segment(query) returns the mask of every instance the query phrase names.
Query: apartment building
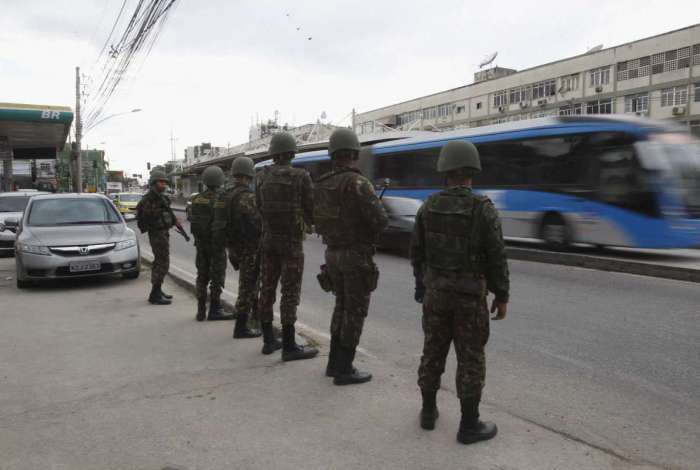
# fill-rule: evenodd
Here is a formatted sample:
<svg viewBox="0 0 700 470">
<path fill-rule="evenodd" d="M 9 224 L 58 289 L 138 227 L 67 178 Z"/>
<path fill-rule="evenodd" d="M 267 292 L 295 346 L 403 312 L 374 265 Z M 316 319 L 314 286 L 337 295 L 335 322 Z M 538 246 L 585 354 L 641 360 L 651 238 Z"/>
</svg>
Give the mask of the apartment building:
<svg viewBox="0 0 700 470">
<path fill-rule="evenodd" d="M 685 28 L 613 47 L 595 49 L 584 54 L 520 71 L 497 67 L 475 73 L 474 83 L 357 114 L 354 123 L 356 131 L 362 135 L 389 130 L 446 130 L 492 124 L 547 116 L 621 113 L 660 119 L 673 119 L 687 126 L 694 133 L 700 136 L 700 23 Z"/>
</svg>

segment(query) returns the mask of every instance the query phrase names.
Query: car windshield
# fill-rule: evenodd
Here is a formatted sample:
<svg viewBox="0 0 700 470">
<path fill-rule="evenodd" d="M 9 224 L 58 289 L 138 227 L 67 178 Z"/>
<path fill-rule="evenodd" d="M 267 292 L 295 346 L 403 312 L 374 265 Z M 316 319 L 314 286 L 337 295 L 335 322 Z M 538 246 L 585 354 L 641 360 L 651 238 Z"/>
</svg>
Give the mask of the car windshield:
<svg viewBox="0 0 700 470">
<path fill-rule="evenodd" d="M 104 224 L 115 224 L 121 222 L 121 218 L 104 200 L 95 198 L 62 198 L 58 199 L 49 199 L 35 200 L 31 206 L 26 225 L 33 226 L 83 225 Z"/>
<path fill-rule="evenodd" d="M 122 202 L 138 202 L 141 200 L 142 196 L 139 194 L 123 194 L 119 195 L 119 201 Z"/>
<path fill-rule="evenodd" d="M 0 198 L 0 212 L 23 212 L 29 200 L 29 197 L 13 196 L 5 196 Z"/>
<path fill-rule="evenodd" d="M 415 216 L 422 203 L 420 200 L 408 198 L 402 198 L 386 197 L 382 199 L 387 210 L 393 214 L 403 216 Z"/>
</svg>

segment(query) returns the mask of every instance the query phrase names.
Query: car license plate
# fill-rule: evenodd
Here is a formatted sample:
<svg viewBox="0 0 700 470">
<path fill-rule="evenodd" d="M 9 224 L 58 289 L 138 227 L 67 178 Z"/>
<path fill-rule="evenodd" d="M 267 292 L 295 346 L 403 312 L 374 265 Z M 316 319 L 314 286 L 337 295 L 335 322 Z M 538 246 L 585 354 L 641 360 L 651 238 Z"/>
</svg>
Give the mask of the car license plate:
<svg viewBox="0 0 700 470">
<path fill-rule="evenodd" d="M 69 267 L 69 271 L 72 273 L 88 272 L 101 270 L 101 263 L 97 261 L 85 261 L 81 262 L 76 262 L 70 263 Z"/>
</svg>

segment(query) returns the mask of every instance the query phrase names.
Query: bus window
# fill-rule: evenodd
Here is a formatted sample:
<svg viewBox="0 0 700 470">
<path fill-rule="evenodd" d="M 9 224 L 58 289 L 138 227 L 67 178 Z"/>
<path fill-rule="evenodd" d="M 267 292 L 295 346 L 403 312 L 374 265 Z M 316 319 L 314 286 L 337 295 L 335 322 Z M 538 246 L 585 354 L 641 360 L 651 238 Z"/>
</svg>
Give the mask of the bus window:
<svg viewBox="0 0 700 470">
<path fill-rule="evenodd" d="M 383 181 L 386 178 L 390 178 L 392 187 L 410 187 L 414 188 L 442 186 L 444 179 L 438 173 L 436 167 L 439 148 L 431 148 L 378 156 L 376 162 L 375 183 Z"/>
</svg>

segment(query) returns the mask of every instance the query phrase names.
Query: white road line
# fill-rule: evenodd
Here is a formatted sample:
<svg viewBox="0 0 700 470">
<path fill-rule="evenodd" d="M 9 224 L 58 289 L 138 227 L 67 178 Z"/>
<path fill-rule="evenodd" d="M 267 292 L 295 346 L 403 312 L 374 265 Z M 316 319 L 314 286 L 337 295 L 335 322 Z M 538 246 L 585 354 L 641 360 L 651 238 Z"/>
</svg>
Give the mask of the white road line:
<svg viewBox="0 0 700 470">
<path fill-rule="evenodd" d="M 330 334 L 317 329 L 301 322 L 297 321 L 297 325 L 300 329 L 304 330 L 313 336 L 319 337 L 330 342 Z M 170 265 L 170 270 L 174 270 L 188 278 L 194 283 L 196 279 L 196 275 L 172 263 Z M 365 349 L 358 346 L 357 351 L 358 352 L 372 359 L 378 359 L 378 358 Z M 237 291 L 232 291 L 227 289 L 223 289 L 224 294 L 234 299 L 237 297 Z M 141 248 L 142 254 L 147 254 L 152 260 L 153 254 L 151 251 Z M 280 319 L 280 315 L 275 311 L 274 314 L 275 318 Z"/>
</svg>

